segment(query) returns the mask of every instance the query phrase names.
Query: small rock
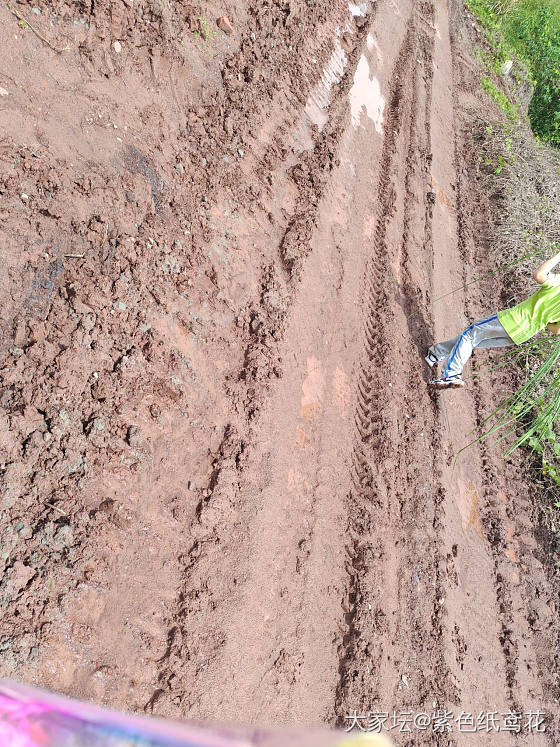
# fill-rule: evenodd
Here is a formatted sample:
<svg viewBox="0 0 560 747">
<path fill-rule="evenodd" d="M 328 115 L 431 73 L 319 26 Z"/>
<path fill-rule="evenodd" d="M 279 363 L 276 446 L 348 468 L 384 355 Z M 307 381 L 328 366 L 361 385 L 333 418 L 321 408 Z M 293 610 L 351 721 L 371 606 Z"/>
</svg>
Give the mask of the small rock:
<svg viewBox="0 0 560 747">
<path fill-rule="evenodd" d="M 500 69 L 503 76 L 507 76 L 510 72 L 513 66 L 513 62 L 512 60 L 508 60 L 502 64 Z"/>
<path fill-rule="evenodd" d="M 24 526 L 19 533 L 19 536 L 24 540 L 30 539 L 33 535 L 33 532 L 30 526 Z"/>
<path fill-rule="evenodd" d="M 120 42 L 119 41 L 115 41 L 113 44 L 113 46 L 115 53 L 120 54 L 120 53 L 122 50 L 122 46 Z"/>
<path fill-rule="evenodd" d="M 127 308 L 126 304 L 121 301 L 115 301 L 113 305 L 113 308 L 123 311 Z"/>
<path fill-rule="evenodd" d="M 183 174 L 184 172 L 184 165 L 180 162 L 178 162 L 174 167 L 178 173 Z"/>
<path fill-rule="evenodd" d="M 56 550 L 61 551 L 72 544 L 73 544 L 73 533 L 72 528 L 68 525 L 62 525 L 56 532 L 53 538 L 52 547 Z"/>
<path fill-rule="evenodd" d="M 26 201 L 30 198 L 29 197 L 26 193 L 22 193 L 21 195 L 21 199 L 24 201 Z"/>
<path fill-rule="evenodd" d="M 240 149 L 237 150 L 239 156 L 242 157 L 244 156 L 244 150 Z"/>
<path fill-rule="evenodd" d="M 163 271 L 167 273 L 177 274 L 180 269 L 180 265 L 177 259 L 172 255 L 170 255 L 164 259 L 160 266 Z"/>
<path fill-rule="evenodd" d="M 66 470 L 68 474 L 75 474 L 76 472 L 84 470 L 86 466 L 86 461 L 82 455 L 79 458 L 72 462 L 67 465 Z"/>
<path fill-rule="evenodd" d="M 226 16 L 222 16 L 217 19 L 217 25 L 224 33 L 229 34 L 233 33 L 234 29 L 232 24 Z"/>
<path fill-rule="evenodd" d="M 1 87 L 0 88 L 0 96 L 5 96 L 9 95 L 9 92 L 5 89 Z"/>
<path fill-rule="evenodd" d="M 92 423 L 92 428 L 97 431 L 101 432 L 105 430 L 106 426 L 105 421 L 100 417 L 95 417 Z"/>
<path fill-rule="evenodd" d="M 126 442 L 132 447 L 141 447 L 143 440 L 141 434 L 140 427 L 132 425 L 127 429 Z"/>
<path fill-rule="evenodd" d="M 39 7 L 33 7 L 33 13 L 37 15 L 40 15 L 42 11 L 41 10 Z"/>
</svg>

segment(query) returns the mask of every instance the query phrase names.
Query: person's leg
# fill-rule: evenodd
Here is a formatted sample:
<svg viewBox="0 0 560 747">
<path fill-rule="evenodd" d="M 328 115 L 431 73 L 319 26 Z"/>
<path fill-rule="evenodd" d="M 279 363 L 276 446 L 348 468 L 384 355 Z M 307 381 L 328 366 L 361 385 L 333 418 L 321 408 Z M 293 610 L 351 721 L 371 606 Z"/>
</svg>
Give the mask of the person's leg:
<svg viewBox="0 0 560 747">
<path fill-rule="evenodd" d="M 459 335 L 447 341 L 434 344 L 428 348 L 428 353 L 433 355 L 437 360 L 439 362 L 448 359 L 453 349 L 458 342 L 461 335 Z"/>
<path fill-rule="evenodd" d="M 434 355 L 438 362 L 445 360 L 450 357 L 451 352 L 459 340 L 461 335 L 451 338 L 453 339 L 431 345 L 428 349 L 428 352 Z M 475 345 L 475 347 L 495 347 L 510 346 L 514 344 L 510 337 L 490 338 L 482 339 L 482 341 Z"/>
<path fill-rule="evenodd" d="M 450 354 L 443 373 L 444 378 L 459 377 L 474 348 L 481 347 L 499 347 L 513 345 L 514 343 L 509 337 L 499 321 L 496 314 L 474 323 L 460 335 L 456 344 Z"/>
<path fill-rule="evenodd" d="M 515 344 L 511 338 L 507 337 L 498 337 L 494 338 L 490 337 L 484 339 L 475 346 L 477 348 L 491 348 L 511 346 Z"/>
</svg>

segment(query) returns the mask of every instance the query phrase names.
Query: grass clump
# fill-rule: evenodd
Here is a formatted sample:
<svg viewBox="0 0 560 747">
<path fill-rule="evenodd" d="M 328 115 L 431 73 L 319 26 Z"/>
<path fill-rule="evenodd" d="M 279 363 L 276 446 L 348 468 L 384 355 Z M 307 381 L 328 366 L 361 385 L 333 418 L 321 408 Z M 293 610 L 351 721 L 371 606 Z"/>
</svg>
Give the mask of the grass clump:
<svg viewBox="0 0 560 747">
<path fill-rule="evenodd" d="M 553 429 L 560 414 L 560 372 L 558 365 L 560 358 L 560 342 L 557 337 L 542 337 L 513 348 L 498 358 L 486 369 L 491 371 L 514 362 L 523 363 L 529 369 L 526 381 L 512 394 L 502 401 L 494 411 L 485 419 L 484 424 L 492 423 L 481 439 L 499 432 L 504 440 L 514 433 L 515 439 L 505 450 L 506 456 L 525 444 L 542 455 L 551 444 L 553 455 L 560 460 L 560 440 Z M 558 483 L 560 486 L 560 462 L 555 465 L 545 464 L 547 471 L 558 475 Z"/>
<path fill-rule="evenodd" d="M 481 80 L 481 84 L 484 91 L 489 94 L 504 112 L 509 120 L 516 121 L 518 116 L 518 107 L 511 102 L 506 94 L 499 90 L 498 88 L 488 76 L 484 75 Z"/>
</svg>

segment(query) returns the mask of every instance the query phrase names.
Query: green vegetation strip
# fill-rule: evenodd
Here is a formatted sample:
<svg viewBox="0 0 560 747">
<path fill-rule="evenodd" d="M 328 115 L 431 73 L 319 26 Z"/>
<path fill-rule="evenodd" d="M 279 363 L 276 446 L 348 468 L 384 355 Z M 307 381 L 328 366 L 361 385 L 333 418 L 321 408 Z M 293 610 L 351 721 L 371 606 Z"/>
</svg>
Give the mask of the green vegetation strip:
<svg viewBox="0 0 560 747">
<path fill-rule="evenodd" d="M 495 56 L 494 63 L 488 66 L 494 70 L 510 56 L 510 52 L 522 59 L 528 66 L 534 87 L 534 94 L 529 106 L 529 117 L 533 131 L 537 137 L 556 147 L 560 146 L 560 0 L 470 0 L 466 0 L 467 6 L 483 25 Z M 483 79 L 483 87 L 512 118 L 513 106 L 486 75 Z"/>
</svg>

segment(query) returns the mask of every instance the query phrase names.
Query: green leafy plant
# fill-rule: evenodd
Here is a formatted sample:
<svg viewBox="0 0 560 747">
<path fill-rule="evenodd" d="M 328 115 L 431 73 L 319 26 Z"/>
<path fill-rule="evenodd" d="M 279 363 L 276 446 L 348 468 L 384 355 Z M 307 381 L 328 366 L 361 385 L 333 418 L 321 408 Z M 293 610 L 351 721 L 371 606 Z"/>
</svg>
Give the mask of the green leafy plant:
<svg viewBox="0 0 560 747">
<path fill-rule="evenodd" d="M 519 55 L 526 59 L 530 67 L 535 86 L 534 94 L 529 107 L 529 116 L 535 134 L 560 148 L 560 4 L 555 0 L 521 0 L 512 6 L 504 16 L 504 31 L 508 39 Z"/>
<path fill-rule="evenodd" d="M 551 0 L 466 0 L 467 7 L 480 21 L 486 33 L 493 55 L 493 60 L 484 52 L 477 53 L 477 57 L 488 71 L 496 72 L 496 68 L 512 53 L 526 62 L 535 88 L 528 112 L 533 131 L 538 137 L 560 148 L 560 1 Z M 486 83 L 488 92 L 501 104 L 500 100 Z"/>
<path fill-rule="evenodd" d="M 498 155 L 498 164 L 494 172 L 496 175 L 500 174 L 502 170 L 506 163 L 506 162 L 502 155 Z"/>
<path fill-rule="evenodd" d="M 194 37 L 202 42 L 203 47 L 206 53 L 212 55 L 211 42 L 218 34 L 211 28 L 209 23 L 203 15 L 199 15 L 197 19 L 200 28 L 194 32 Z"/>
</svg>

